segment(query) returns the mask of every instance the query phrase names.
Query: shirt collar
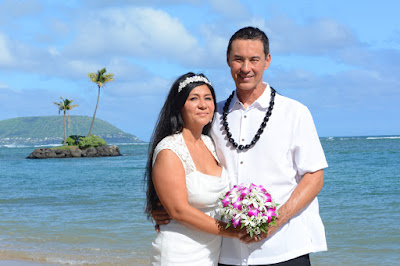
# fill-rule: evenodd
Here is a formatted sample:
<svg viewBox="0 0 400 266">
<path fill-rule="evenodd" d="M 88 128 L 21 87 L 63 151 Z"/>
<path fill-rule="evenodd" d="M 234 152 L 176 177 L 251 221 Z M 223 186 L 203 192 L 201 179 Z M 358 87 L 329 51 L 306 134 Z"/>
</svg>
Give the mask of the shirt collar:
<svg viewBox="0 0 400 266">
<path fill-rule="evenodd" d="M 251 105 L 250 104 L 249 108 L 268 108 L 269 106 L 271 91 L 271 89 L 268 83 L 264 82 L 264 83 L 266 86 L 265 90 L 264 91 L 260 97 Z M 237 108 L 244 108 L 243 105 L 238 98 L 237 95 L 236 90 L 235 92 L 229 107 L 229 111 L 236 107 Z"/>
</svg>

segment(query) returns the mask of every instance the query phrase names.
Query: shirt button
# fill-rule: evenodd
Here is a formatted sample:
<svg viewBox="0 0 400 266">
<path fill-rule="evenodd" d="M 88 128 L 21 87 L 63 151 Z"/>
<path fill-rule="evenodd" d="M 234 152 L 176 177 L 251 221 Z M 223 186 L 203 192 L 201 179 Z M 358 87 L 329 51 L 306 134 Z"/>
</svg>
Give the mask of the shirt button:
<svg viewBox="0 0 400 266">
<path fill-rule="evenodd" d="M 240 161 L 240 164 L 243 164 L 243 161 Z"/>
<path fill-rule="evenodd" d="M 247 115 L 244 115 L 244 118 L 247 118 Z"/>
<path fill-rule="evenodd" d="M 243 138 L 240 140 L 245 141 L 245 139 Z"/>
</svg>

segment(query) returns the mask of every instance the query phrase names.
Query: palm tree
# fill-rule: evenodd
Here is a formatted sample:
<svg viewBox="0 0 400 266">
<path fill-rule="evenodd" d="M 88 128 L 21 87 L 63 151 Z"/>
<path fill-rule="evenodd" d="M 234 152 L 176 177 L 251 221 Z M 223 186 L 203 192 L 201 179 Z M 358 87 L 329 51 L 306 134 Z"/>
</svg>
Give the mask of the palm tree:
<svg viewBox="0 0 400 266">
<path fill-rule="evenodd" d="M 70 104 L 74 101 L 72 100 L 64 99 L 61 97 L 60 97 L 62 101 L 58 102 L 54 102 L 58 107 L 59 113 L 59 115 L 62 110 L 64 113 L 64 138 L 63 145 L 66 145 L 66 115 L 67 111 L 68 111 L 78 106 L 79 105 L 72 105 Z M 70 122 L 70 117 L 68 113 L 68 119 L 69 121 Z M 69 125 L 71 124 L 69 123 Z"/>
<path fill-rule="evenodd" d="M 97 73 L 88 73 L 88 76 L 92 82 L 96 83 L 98 86 L 98 94 L 96 106 L 93 117 L 89 132 L 87 136 L 90 136 L 92 131 L 95 119 L 97 109 L 99 101 L 100 93 L 101 88 L 105 85 L 105 83 L 112 81 L 114 81 L 113 76 L 115 75 L 111 73 L 107 74 L 105 74 L 106 72 L 106 68 L 102 68 L 100 71 L 99 69 Z"/>
</svg>

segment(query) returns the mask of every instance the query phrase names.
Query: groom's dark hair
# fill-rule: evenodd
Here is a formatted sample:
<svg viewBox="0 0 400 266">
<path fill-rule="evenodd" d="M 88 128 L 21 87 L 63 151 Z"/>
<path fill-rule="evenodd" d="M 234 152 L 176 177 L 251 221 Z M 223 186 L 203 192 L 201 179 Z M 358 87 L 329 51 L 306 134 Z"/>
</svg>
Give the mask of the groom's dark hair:
<svg viewBox="0 0 400 266">
<path fill-rule="evenodd" d="M 233 41 L 238 40 L 236 39 L 245 40 L 259 40 L 263 43 L 265 56 L 269 55 L 269 40 L 267 36 L 263 31 L 258 28 L 249 26 L 250 27 L 245 27 L 239 30 L 235 33 L 232 36 L 229 41 L 227 51 L 227 55 L 229 56 L 231 49 Z"/>
</svg>

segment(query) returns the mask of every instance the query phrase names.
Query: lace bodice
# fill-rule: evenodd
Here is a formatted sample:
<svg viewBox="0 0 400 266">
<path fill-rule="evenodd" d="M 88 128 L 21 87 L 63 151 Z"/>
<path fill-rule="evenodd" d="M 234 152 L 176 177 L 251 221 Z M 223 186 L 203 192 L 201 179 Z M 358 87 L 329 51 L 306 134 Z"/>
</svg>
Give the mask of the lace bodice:
<svg viewBox="0 0 400 266">
<path fill-rule="evenodd" d="M 154 163 L 158 154 L 161 150 L 168 149 L 174 152 L 181 160 L 185 170 L 186 175 L 196 171 L 195 165 L 191 157 L 188 149 L 185 143 L 183 138 L 182 133 L 176 133 L 176 134 L 168 136 L 159 142 L 154 151 L 152 163 Z M 209 136 L 203 135 L 202 134 L 201 138 L 216 160 L 219 163 L 216 153 L 213 141 Z"/>
</svg>

